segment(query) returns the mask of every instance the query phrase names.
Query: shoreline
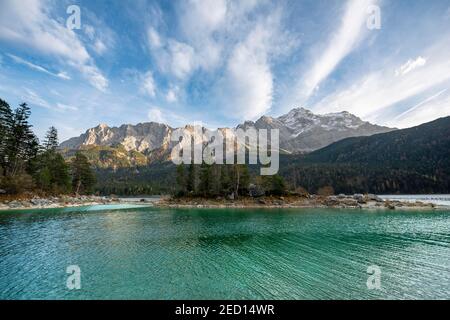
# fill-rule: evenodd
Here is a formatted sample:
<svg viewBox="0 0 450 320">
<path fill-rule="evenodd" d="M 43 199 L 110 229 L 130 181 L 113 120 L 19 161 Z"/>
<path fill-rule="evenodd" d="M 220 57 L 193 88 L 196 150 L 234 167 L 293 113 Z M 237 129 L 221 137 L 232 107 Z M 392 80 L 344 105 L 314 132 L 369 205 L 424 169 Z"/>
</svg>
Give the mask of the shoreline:
<svg viewBox="0 0 450 320">
<path fill-rule="evenodd" d="M 15 199 L 4 199 L 0 200 L 0 211 L 17 211 L 24 210 L 45 209 L 72 208 L 87 206 L 122 204 L 116 198 L 95 196 L 53 196 L 49 197 L 29 196 L 22 196 Z"/>
<path fill-rule="evenodd" d="M 227 208 L 242 209 L 246 208 L 253 209 L 272 209 L 295 208 L 301 209 L 324 208 L 347 209 L 367 209 L 390 210 L 435 210 L 450 209 L 450 206 L 440 205 L 418 201 L 385 200 L 376 195 L 368 194 L 365 195 L 359 194 L 353 195 L 323 196 L 314 195 L 302 196 L 295 195 L 283 196 L 267 196 L 255 198 L 249 197 L 241 197 L 238 199 L 209 198 L 193 197 L 176 198 L 168 196 L 157 199 L 148 197 L 134 197 L 132 201 L 112 196 L 54 196 L 50 197 L 28 196 L 14 198 L 0 199 L 0 211 L 13 211 L 41 209 L 74 208 L 86 206 L 113 205 L 127 205 L 131 204 L 138 205 L 150 205 L 156 208 L 178 208 L 182 209 L 197 208 Z"/>
<path fill-rule="evenodd" d="M 290 208 L 325 208 L 348 209 L 409 210 L 432 210 L 449 209 L 449 206 L 442 206 L 419 201 L 411 202 L 412 201 L 383 200 L 378 196 L 370 194 L 366 195 L 358 194 L 353 195 L 325 196 L 312 195 L 308 196 L 287 196 L 273 197 L 275 196 L 254 198 L 248 197 L 243 197 L 236 200 L 230 200 L 219 198 L 215 199 L 197 198 L 199 197 L 187 198 L 164 198 L 154 203 L 154 207 L 165 208 L 230 208 L 242 209 L 242 208 L 265 209 Z"/>
</svg>

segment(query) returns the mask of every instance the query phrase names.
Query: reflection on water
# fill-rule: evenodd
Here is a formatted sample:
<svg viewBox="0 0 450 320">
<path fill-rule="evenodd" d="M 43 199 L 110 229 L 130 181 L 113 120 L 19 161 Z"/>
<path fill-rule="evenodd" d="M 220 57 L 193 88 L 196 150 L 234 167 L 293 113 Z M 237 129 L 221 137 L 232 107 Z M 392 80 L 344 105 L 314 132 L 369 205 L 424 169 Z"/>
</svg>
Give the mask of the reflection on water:
<svg viewBox="0 0 450 320">
<path fill-rule="evenodd" d="M 302 299 L 442 298 L 450 299 L 450 212 L 400 212 L 315 209 L 246 210 L 214 209 L 161 209 L 140 207 L 125 210 L 87 211 L 80 209 L 57 209 L 28 212 L 0 213 L 0 299 L 42 298 L 59 299 L 113 298 L 142 299 Z M 67 277 L 66 268 L 69 264 L 81 267 L 82 290 L 70 291 L 65 286 Z M 367 290 L 367 271 L 369 265 L 377 265 L 382 269 L 381 290 Z"/>
</svg>

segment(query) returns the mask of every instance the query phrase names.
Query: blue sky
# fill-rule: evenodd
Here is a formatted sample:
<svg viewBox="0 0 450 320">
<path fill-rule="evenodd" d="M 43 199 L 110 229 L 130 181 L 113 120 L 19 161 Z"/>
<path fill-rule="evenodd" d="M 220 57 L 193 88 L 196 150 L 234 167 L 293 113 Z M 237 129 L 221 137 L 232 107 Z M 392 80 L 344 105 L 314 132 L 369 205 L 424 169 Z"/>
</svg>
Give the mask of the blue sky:
<svg viewBox="0 0 450 320">
<path fill-rule="evenodd" d="M 32 106 L 32 122 L 40 137 L 53 124 L 59 129 L 61 140 L 80 134 L 90 127 L 103 123 L 113 126 L 150 121 L 165 122 L 172 126 L 201 121 L 208 127 L 233 126 L 245 120 L 255 120 L 262 115 L 278 116 L 295 107 L 306 107 L 319 114 L 347 110 L 370 122 L 402 128 L 412 126 L 450 114 L 450 1 L 402 0 L 284 0 L 277 1 L 255 0 L 112 1 L 0 0 L 0 96 L 14 106 L 25 100 Z M 81 29 L 66 29 L 67 9 L 71 5 L 79 5 L 81 12 Z M 373 17 L 374 4 L 380 9 L 381 29 L 369 29 L 366 22 Z"/>
</svg>

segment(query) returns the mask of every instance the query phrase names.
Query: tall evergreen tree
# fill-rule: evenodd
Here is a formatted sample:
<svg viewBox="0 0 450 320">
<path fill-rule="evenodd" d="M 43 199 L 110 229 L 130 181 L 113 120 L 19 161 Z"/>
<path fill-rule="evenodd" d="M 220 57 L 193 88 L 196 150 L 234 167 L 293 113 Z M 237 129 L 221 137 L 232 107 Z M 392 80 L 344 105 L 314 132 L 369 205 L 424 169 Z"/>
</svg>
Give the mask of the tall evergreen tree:
<svg viewBox="0 0 450 320">
<path fill-rule="evenodd" d="M 211 180 L 212 176 L 211 171 L 211 165 L 206 164 L 202 163 L 201 167 L 200 176 L 199 191 L 203 196 L 207 196 L 211 195 L 212 191 L 212 184 Z"/>
<path fill-rule="evenodd" d="M 227 195 L 231 193 L 232 187 L 232 180 L 230 176 L 230 165 L 223 165 L 219 167 L 221 168 L 221 170 L 220 174 L 221 192 L 219 192 L 223 195 Z"/>
<path fill-rule="evenodd" d="M 47 132 L 44 140 L 43 145 L 44 150 L 48 151 L 49 150 L 56 150 L 59 144 L 58 141 L 58 134 L 57 129 L 53 126 L 51 126 Z"/>
<path fill-rule="evenodd" d="M 7 175 L 14 176 L 26 168 L 30 160 L 36 157 L 39 145 L 38 139 L 37 138 L 32 131 L 32 125 L 30 125 L 28 121 L 31 111 L 27 104 L 23 103 L 15 110 L 12 118 L 12 122 L 9 139 L 6 142 L 6 155 L 7 159 L 6 172 Z"/>
<path fill-rule="evenodd" d="M 184 195 L 187 189 L 187 183 L 185 173 L 184 166 L 185 165 L 181 164 L 177 166 L 177 175 L 176 180 L 177 184 L 177 188 L 180 194 Z"/>
<path fill-rule="evenodd" d="M 88 161 L 87 157 L 80 152 L 77 152 L 74 159 L 73 158 L 71 166 L 72 176 L 72 186 L 74 191 L 78 194 L 84 194 L 92 192 L 94 186 L 96 182 L 95 176 L 92 170 Z"/>
<path fill-rule="evenodd" d="M 45 191 L 56 193 L 65 193 L 71 190 L 71 178 L 69 172 L 69 167 L 62 156 L 55 151 L 58 145 L 58 137 L 57 130 L 53 127 L 51 127 L 47 133 L 46 138 L 42 147 L 43 152 L 39 154 L 39 155 L 34 162 L 33 175 L 34 178 L 38 187 Z"/>
<path fill-rule="evenodd" d="M 196 168 L 194 164 L 192 162 L 189 166 L 188 172 L 187 183 L 187 192 L 189 193 L 194 192 L 195 194 L 196 188 Z"/>
<path fill-rule="evenodd" d="M 7 145 L 10 138 L 11 132 L 13 113 L 11 108 L 7 102 L 1 99 L 0 100 L 0 162 L 1 172 L 4 176 L 6 174 L 7 152 Z"/>
<path fill-rule="evenodd" d="M 243 165 L 235 164 L 237 165 L 233 165 L 233 183 L 235 196 L 238 198 L 239 194 L 243 194 L 247 192 L 250 179 L 250 178 L 247 165 Z"/>
</svg>

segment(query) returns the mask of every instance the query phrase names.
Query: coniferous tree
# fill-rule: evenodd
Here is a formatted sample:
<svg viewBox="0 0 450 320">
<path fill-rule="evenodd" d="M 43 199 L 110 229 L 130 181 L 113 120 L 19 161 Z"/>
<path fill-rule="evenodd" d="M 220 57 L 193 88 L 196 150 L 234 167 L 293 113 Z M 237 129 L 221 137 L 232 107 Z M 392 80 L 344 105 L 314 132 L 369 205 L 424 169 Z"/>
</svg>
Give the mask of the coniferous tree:
<svg viewBox="0 0 450 320">
<path fill-rule="evenodd" d="M 7 152 L 7 145 L 10 138 L 12 124 L 13 114 L 11 108 L 7 102 L 1 99 L 0 100 L 0 166 L 2 175 L 6 175 Z"/>
<path fill-rule="evenodd" d="M 212 186 L 211 179 L 211 165 L 205 164 L 207 163 L 202 163 L 200 172 L 200 176 L 199 191 L 204 197 L 211 195 L 211 190 Z"/>
<path fill-rule="evenodd" d="M 267 194 L 272 195 L 279 195 L 277 196 L 283 195 L 286 193 L 287 187 L 286 189 L 286 184 L 284 180 L 281 176 L 277 175 L 272 175 L 274 176 L 266 176 L 263 178 L 264 182 L 264 186 Z"/>
<path fill-rule="evenodd" d="M 177 166 L 177 178 L 176 176 L 177 188 L 178 189 L 180 195 L 184 195 L 187 189 L 187 183 L 185 175 L 184 166 L 185 165 L 181 164 Z"/>
<path fill-rule="evenodd" d="M 250 176 L 249 172 L 248 167 L 247 165 L 240 165 L 240 181 L 239 194 L 244 195 L 248 194 L 248 188 L 250 181 Z"/>
<path fill-rule="evenodd" d="M 47 132 L 44 140 L 43 145 L 44 150 L 48 151 L 51 150 L 55 151 L 57 148 L 59 144 L 58 141 L 58 134 L 57 129 L 53 126 L 51 126 Z"/>
<path fill-rule="evenodd" d="M 96 181 L 95 176 L 92 170 L 88 161 L 87 157 L 80 152 L 77 152 L 74 159 L 73 158 L 71 166 L 72 176 L 72 186 L 74 191 L 78 194 L 86 194 L 92 192 L 94 186 Z"/>
<path fill-rule="evenodd" d="M 190 193 L 195 193 L 196 189 L 196 169 L 194 164 L 192 162 L 189 166 L 187 181 L 187 192 Z"/>
<path fill-rule="evenodd" d="M 6 170 L 6 174 L 13 177 L 27 168 L 29 161 L 36 157 L 38 151 L 39 143 L 37 138 L 31 130 L 32 126 L 27 122 L 31 113 L 30 109 L 26 103 L 22 103 L 14 112 L 12 119 L 10 134 L 6 142 L 6 155 L 7 159 Z"/>
<path fill-rule="evenodd" d="M 56 151 L 58 144 L 58 139 L 57 130 L 53 127 L 51 127 L 47 133 L 46 138 L 42 147 L 42 151 L 34 162 L 33 175 L 34 178 L 38 187 L 45 191 L 56 193 L 65 193 L 71 190 L 71 179 L 69 171 L 69 167 L 62 156 Z"/>
<path fill-rule="evenodd" d="M 219 167 L 221 167 L 220 176 L 221 190 L 221 194 L 226 196 L 230 194 L 232 189 L 232 181 L 230 177 L 230 166 L 228 165 L 223 165 Z"/>
<path fill-rule="evenodd" d="M 243 165 L 235 164 L 237 165 L 233 165 L 233 184 L 235 196 L 238 198 L 239 194 L 243 194 L 247 192 L 250 179 L 250 178 L 247 165 Z"/>
</svg>

